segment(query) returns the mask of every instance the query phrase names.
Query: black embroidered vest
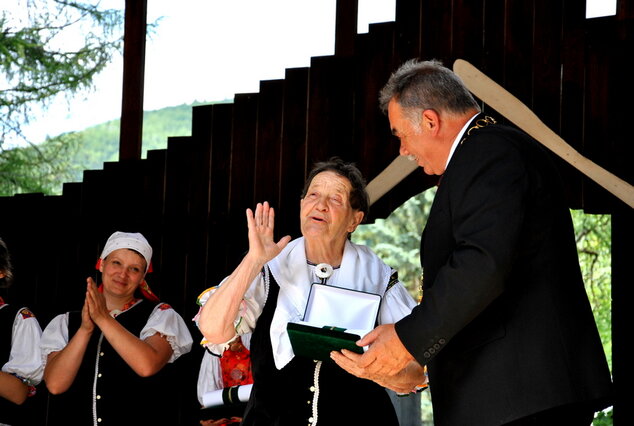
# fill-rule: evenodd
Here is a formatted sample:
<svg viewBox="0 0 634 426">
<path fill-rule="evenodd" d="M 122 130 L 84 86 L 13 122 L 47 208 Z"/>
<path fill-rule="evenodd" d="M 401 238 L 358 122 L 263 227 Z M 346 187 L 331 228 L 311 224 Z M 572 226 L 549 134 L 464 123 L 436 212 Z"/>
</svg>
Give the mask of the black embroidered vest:
<svg viewBox="0 0 634 426">
<path fill-rule="evenodd" d="M 90 340 L 77 376 L 70 389 L 61 395 L 51 396 L 48 425 L 115 425 L 174 424 L 169 411 L 165 409 L 174 405 L 169 402 L 169 381 L 165 380 L 170 364 L 164 367 L 162 371 L 151 377 L 143 378 L 135 373 L 116 352 L 97 328 Z M 156 305 L 151 302 L 143 301 L 117 316 L 116 320 L 135 336 L 139 336 L 153 309 Z M 69 312 L 69 339 L 73 336 L 81 324 L 81 311 Z"/>
</svg>

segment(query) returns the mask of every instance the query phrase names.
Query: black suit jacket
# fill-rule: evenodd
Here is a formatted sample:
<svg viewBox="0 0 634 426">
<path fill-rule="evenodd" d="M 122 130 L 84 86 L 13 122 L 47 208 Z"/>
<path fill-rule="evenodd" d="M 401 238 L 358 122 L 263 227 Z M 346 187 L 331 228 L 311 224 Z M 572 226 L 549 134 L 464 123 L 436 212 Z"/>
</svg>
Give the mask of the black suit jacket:
<svg viewBox="0 0 634 426">
<path fill-rule="evenodd" d="M 561 181 L 549 155 L 538 143 L 519 131 L 506 126 L 492 125 L 476 130 L 456 149 L 439 186 L 421 242 L 421 261 L 423 268 L 423 301 L 410 314 L 395 325 L 399 338 L 420 363 L 428 365 L 435 425 L 499 425 L 549 408 L 571 403 L 586 402 L 603 408 L 611 389 L 611 378 L 581 276 L 570 214 L 566 204 Z"/>
</svg>

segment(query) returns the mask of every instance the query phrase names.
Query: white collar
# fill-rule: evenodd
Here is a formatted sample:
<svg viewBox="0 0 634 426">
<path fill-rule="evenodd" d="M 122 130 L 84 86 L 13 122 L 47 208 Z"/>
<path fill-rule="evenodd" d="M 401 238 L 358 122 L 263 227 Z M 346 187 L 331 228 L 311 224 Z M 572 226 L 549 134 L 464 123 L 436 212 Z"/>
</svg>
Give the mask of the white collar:
<svg viewBox="0 0 634 426">
<path fill-rule="evenodd" d="M 458 145 L 467 129 L 468 126 L 475 117 L 481 113 L 479 112 L 478 112 L 472 116 L 469 120 L 467 120 L 460 132 L 459 132 L 454 140 L 448 157 L 445 166 L 445 170 L 446 170 L 451 159 Z"/>
<path fill-rule="evenodd" d="M 310 290 L 311 282 L 311 268 L 307 266 L 305 251 L 304 238 L 302 237 L 290 242 L 279 255 L 268 263 L 269 268 L 280 288 L 275 312 L 272 320 L 270 333 L 274 359 L 277 369 L 283 368 L 294 356 L 286 328 L 288 322 L 302 321 Z M 384 295 L 391 273 L 391 268 L 384 263 L 366 246 L 358 245 L 346 240 L 341 266 L 337 273 L 328 280 L 328 284 L 335 286 Z"/>
</svg>

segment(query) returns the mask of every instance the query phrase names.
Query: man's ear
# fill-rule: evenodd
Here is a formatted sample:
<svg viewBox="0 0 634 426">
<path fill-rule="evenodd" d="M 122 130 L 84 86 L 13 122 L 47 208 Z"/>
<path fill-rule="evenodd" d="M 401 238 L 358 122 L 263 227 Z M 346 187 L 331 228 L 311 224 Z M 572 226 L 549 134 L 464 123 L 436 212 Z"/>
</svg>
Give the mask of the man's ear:
<svg viewBox="0 0 634 426">
<path fill-rule="evenodd" d="M 438 114 L 435 110 L 431 109 L 427 109 L 422 112 L 422 127 L 428 131 L 434 136 L 439 132 L 440 126 L 440 118 Z"/>
</svg>

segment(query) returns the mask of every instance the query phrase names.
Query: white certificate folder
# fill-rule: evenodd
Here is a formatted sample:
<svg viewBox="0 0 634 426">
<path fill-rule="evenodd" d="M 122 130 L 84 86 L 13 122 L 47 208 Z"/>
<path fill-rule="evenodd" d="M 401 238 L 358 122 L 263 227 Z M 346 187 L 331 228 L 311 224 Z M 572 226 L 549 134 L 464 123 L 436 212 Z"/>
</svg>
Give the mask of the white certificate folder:
<svg viewBox="0 0 634 426">
<path fill-rule="evenodd" d="M 354 343 L 374 328 L 378 315 L 381 299 L 380 295 L 315 283 L 311 287 L 303 321 L 288 323 L 287 328 L 295 355 L 302 356 L 317 360 L 330 360 L 330 352 L 346 349 L 359 353 L 363 353 L 363 349 Z"/>
</svg>

